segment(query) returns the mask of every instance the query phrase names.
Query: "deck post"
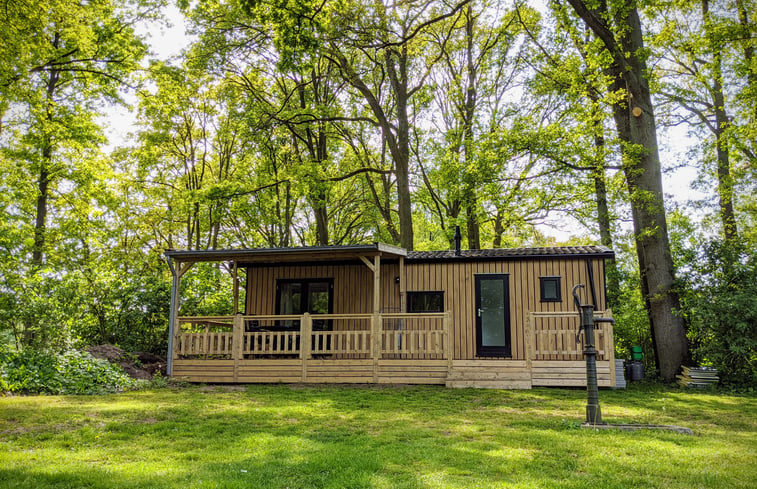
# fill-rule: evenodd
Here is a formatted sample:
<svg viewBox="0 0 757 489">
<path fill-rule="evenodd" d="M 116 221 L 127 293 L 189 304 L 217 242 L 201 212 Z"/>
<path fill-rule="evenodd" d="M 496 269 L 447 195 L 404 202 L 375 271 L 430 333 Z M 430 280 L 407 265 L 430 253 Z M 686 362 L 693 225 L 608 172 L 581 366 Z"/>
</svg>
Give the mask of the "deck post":
<svg viewBox="0 0 757 489">
<path fill-rule="evenodd" d="M 443 326 L 444 336 L 443 340 L 444 354 L 446 358 L 447 362 L 447 376 L 452 370 L 453 360 L 452 337 L 451 318 L 451 314 L 449 310 L 444 312 L 443 322 Z"/>
<path fill-rule="evenodd" d="M 378 384 L 378 379 L 379 359 L 381 355 L 381 335 L 382 337 L 381 328 L 381 318 L 379 313 L 374 313 L 371 317 L 371 328 L 372 348 L 371 348 L 373 364 L 373 382 Z"/>
<path fill-rule="evenodd" d="M 233 382 L 238 382 L 238 376 L 240 360 L 242 359 L 243 344 L 244 338 L 244 324 L 243 315 L 240 313 L 235 313 L 233 321 L 232 355 L 234 362 Z"/>
<path fill-rule="evenodd" d="M 233 278 L 233 300 L 234 314 L 238 314 L 240 312 L 239 305 L 239 285 L 238 268 L 238 264 L 235 259 L 232 266 Z"/>
<path fill-rule="evenodd" d="M 604 336 L 605 344 L 604 348 L 605 350 L 605 358 L 609 360 L 610 372 L 610 387 L 616 387 L 616 373 L 614 347 L 614 331 L 612 322 L 608 322 L 604 323 L 606 328 Z M 612 318 L 612 310 L 607 308 L 605 317 Z"/>
<path fill-rule="evenodd" d="M 168 339 L 167 372 L 168 377 L 172 375 L 173 360 L 175 355 L 175 348 L 177 348 L 178 338 L 181 332 L 178 314 L 180 301 L 180 281 L 182 276 L 192 267 L 194 263 L 190 262 L 182 264 L 181 262 L 175 262 L 172 258 L 167 256 L 167 260 L 172 276 L 172 285 L 169 310 Z"/>
<path fill-rule="evenodd" d="M 533 312 L 528 312 L 526 317 L 525 332 L 525 352 L 527 369 L 529 373 L 531 383 L 533 384 L 533 370 L 532 363 L 535 358 L 535 333 L 534 316 Z"/>
<path fill-rule="evenodd" d="M 382 338 L 382 321 L 380 313 L 381 309 L 381 258 L 379 254 L 374 257 L 373 270 L 374 279 L 373 292 L 373 316 L 372 320 L 373 354 L 373 379 L 374 383 L 378 383 L 379 360 L 381 356 Z"/>
<path fill-rule="evenodd" d="M 407 312 L 406 299 L 406 291 L 405 268 L 405 263 L 404 256 L 399 256 L 399 282 L 400 304 L 400 312 L 403 313 Z"/>
<path fill-rule="evenodd" d="M 306 382 L 307 378 L 307 365 L 312 355 L 312 316 L 307 312 L 302 316 L 300 334 L 300 357 L 302 365 L 302 382 Z"/>
</svg>

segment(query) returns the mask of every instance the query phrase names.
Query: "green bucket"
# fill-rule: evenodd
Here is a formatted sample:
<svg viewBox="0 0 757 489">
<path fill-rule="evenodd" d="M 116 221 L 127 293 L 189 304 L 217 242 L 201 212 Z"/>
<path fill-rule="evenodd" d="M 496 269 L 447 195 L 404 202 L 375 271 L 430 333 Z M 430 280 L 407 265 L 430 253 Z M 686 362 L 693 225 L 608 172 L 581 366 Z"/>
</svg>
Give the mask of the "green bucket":
<svg viewBox="0 0 757 489">
<path fill-rule="evenodd" d="M 631 349 L 631 359 L 634 360 L 641 360 L 643 357 L 643 348 L 640 346 L 632 346 Z"/>
</svg>

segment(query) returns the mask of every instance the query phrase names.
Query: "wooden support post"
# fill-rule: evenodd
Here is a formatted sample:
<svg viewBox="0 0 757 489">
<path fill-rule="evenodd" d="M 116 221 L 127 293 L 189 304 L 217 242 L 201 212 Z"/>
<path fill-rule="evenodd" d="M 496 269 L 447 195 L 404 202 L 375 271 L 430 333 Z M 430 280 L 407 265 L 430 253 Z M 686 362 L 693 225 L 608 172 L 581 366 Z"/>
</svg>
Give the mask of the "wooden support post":
<svg viewBox="0 0 757 489">
<path fill-rule="evenodd" d="M 239 365 L 242 358 L 244 335 L 244 320 L 242 314 L 235 314 L 233 321 L 233 323 L 232 357 L 234 361 L 233 381 L 238 382 Z"/>
<path fill-rule="evenodd" d="M 533 381 L 533 377 L 532 362 L 535 356 L 534 352 L 535 350 L 535 333 L 534 316 L 532 312 L 528 312 L 526 317 L 525 338 L 525 352 L 527 369 L 532 383 Z"/>
<path fill-rule="evenodd" d="M 372 355 L 373 363 L 373 382 L 378 384 L 378 378 L 379 360 L 381 356 L 382 337 L 381 326 L 381 318 L 378 313 L 374 313 L 371 318 Z"/>
<path fill-rule="evenodd" d="M 373 379 L 374 383 L 378 383 L 378 375 L 379 361 L 381 357 L 382 341 L 383 336 L 382 331 L 383 327 L 380 313 L 381 311 L 381 257 L 378 255 L 374 257 L 374 262 L 371 268 L 374 276 L 373 293 L 373 317 L 372 321 L 373 343 Z"/>
<path fill-rule="evenodd" d="M 173 360 L 178 358 L 179 338 L 181 333 L 179 317 L 178 316 L 180 304 L 180 283 L 181 277 L 193 266 L 193 262 L 185 263 L 176 262 L 176 265 L 169 257 L 168 264 L 171 270 L 173 278 L 169 311 L 169 330 L 167 364 L 167 375 L 171 377 L 172 373 Z"/>
<path fill-rule="evenodd" d="M 238 314 L 240 312 L 239 307 L 239 286 L 238 269 L 238 265 L 236 261 L 233 261 L 233 265 L 232 269 L 233 273 L 233 300 L 234 314 Z"/>
<path fill-rule="evenodd" d="M 399 256 L 399 283 L 400 305 L 400 312 L 403 313 L 407 312 L 406 301 L 406 286 L 405 267 L 404 256 Z"/>
<path fill-rule="evenodd" d="M 605 343 L 604 347 L 605 351 L 605 358 L 609 360 L 610 364 L 610 385 L 615 388 L 616 384 L 616 369 L 615 364 L 614 341 L 614 331 L 612 323 L 608 322 L 609 323 L 602 323 L 605 328 L 605 332 L 604 337 Z M 606 317 L 611 318 L 612 316 L 612 310 L 608 309 L 606 312 Z"/>
<path fill-rule="evenodd" d="M 444 335 L 443 342 L 444 354 L 447 361 L 448 375 L 452 370 L 453 361 L 452 334 L 452 330 L 451 311 L 445 311 L 443 321 L 443 327 Z"/>
<path fill-rule="evenodd" d="M 302 365 L 302 382 L 306 382 L 307 378 L 307 366 L 312 354 L 312 318 L 310 314 L 306 312 L 302 317 L 300 322 L 301 326 L 300 331 L 300 357 Z"/>
</svg>

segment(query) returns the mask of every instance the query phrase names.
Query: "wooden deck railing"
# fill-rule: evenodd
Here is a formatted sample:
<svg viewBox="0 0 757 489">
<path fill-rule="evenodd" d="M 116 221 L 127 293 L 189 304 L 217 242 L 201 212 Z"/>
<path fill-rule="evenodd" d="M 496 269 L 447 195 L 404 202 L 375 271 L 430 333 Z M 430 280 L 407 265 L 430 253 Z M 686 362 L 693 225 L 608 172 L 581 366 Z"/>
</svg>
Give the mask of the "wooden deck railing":
<svg viewBox="0 0 757 489">
<path fill-rule="evenodd" d="M 577 312 L 571 311 L 563 312 L 529 312 L 527 320 L 527 337 L 530 341 L 528 358 L 532 360 L 583 360 L 584 335 L 578 333 L 579 325 L 579 317 Z M 595 347 L 597 351 L 597 360 L 614 360 L 613 328 L 611 323 L 597 323 L 595 327 Z M 595 311 L 595 317 L 612 317 L 611 310 L 605 311 Z"/>
<path fill-rule="evenodd" d="M 387 314 L 319 314 L 264 316 L 227 316 L 179 317 L 175 329 L 174 358 L 203 358 L 232 359 L 273 357 L 310 358 L 314 356 L 324 356 L 358 358 L 395 358 L 444 359 L 448 357 L 449 339 L 449 319 L 446 313 L 412 314 L 391 313 Z M 320 328 L 328 326 L 330 330 L 314 329 L 314 325 Z M 301 338 L 311 338 L 303 342 Z"/>
</svg>

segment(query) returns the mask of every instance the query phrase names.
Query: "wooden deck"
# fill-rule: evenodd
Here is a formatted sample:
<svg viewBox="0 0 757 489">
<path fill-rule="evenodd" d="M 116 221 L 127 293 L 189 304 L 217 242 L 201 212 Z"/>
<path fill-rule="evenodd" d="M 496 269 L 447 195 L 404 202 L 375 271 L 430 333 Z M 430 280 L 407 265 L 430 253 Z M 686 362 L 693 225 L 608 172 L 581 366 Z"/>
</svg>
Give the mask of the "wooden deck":
<svg viewBox="0 0 757 489">
<path fill-rule="evenodd" d="M 513 389 L 528 389 L 534 386 L 586 386 L 586 378 L 582 344 L 576 342 L 577 312 L 528 313 L 525 326 L 526 352 L 524 358 L 454 358 L 451 336 L 451 313 L 429 314 L 343 314 L 288 316 L 253 316 L 183 317 L 177 319 L 172 340 L 172 363 L 170 376 L 194 382 L 219 383 L 368 383 L 391 384 L 436 384 L 459 388 L 466 387 Z M 615 369 L 612 325 L 601 322 L 596 329 L 598 382 L 600 386 L 610 387 L 615 385 Z M 332 330 L 313 330 L 313 324 L 330 324 Z M 597 316 L 609 316 L 609 312 L 598 312 Z"/>
</svg>

